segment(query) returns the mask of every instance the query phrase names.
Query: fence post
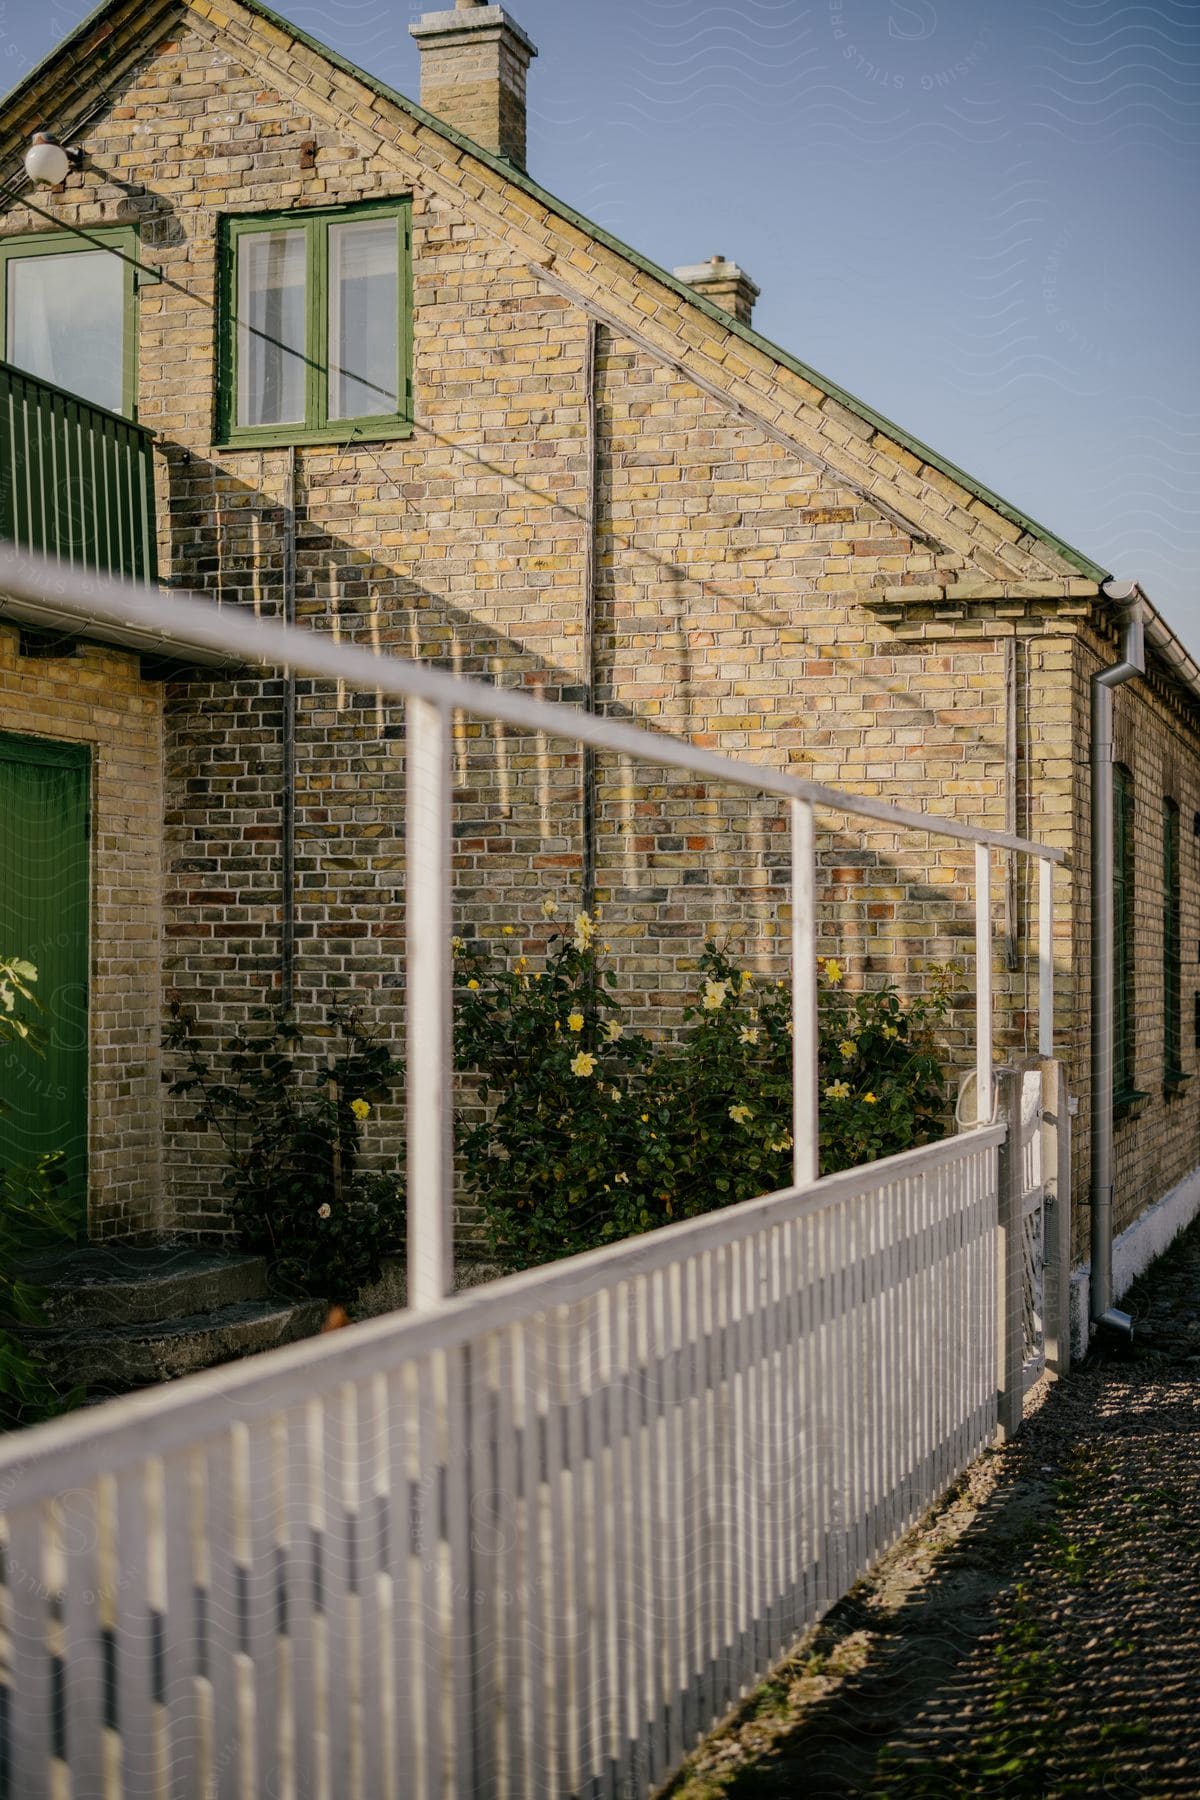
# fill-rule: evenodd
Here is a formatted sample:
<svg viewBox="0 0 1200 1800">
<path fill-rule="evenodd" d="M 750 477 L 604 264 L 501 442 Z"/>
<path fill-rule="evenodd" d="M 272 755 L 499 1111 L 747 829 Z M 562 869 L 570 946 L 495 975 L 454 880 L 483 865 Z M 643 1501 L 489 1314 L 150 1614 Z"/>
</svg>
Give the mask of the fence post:
<svg viewBox="0 0 1200 1800">
<path fill-rule="evenodd" d="M 1071 1226 L 1071 1126 L 1068 1091 L 1062 1062 L 1052 1058 L 1043 1060 L 1041 1067 L 1043 1119 L 1042 1160 L 1044 1192 L 1044 1259 L 1043 1284 L 1044 1336 L 1047 1371 L 1056 1379 L 1069 1373 L 1071 1353 L 1070 1320 Z"/>
<path fill-rule="evenodd" d="M 1006 1124 L 1006 1134 L 998 1152 L 997 1179 L 998 1190 L 996 1356 L 998 1399 L 997 1442 L 1009 1442 L 1021 1428 L 1024 1393 L 1022 1300 L 1023 1296 L 1022 1185 L 1023 1164 L 1021 1139 L 1023 1074 L 1020 1070 L 1005 1066 L 995 1070 L 999 1116 Z"/>
<path fill-rule="evenodd" d="M 991 856 L 987 844 L 975 844 L 975 942 L 977 1123 L 988 1125 L 995 1115 L 994 1108 L 995 1091 L 992 1072 L 993 1048 L 991 939 Z"/>
<path fill-rule="evenodd" d="M 792 920 L 791 947 L 793 1002 L 793 1179 L 796 1187 L 813 1183 L 819 1176 L 819 1044 L 817 979 L 814 808 L 808 801 L 791 802 L 792 879 Z"/>
<path fill-rule="evenodd" d="M 407 701 L 406 949 L 407 953 L 407 1091 L 408 1185 L 407 1298 L 409 1307 L 424 1311 L 451 1293 L 453 1277 L 453 1126 L 451 914 L 451 716 L 443 707 L 412 696 Z"/>
</svg>

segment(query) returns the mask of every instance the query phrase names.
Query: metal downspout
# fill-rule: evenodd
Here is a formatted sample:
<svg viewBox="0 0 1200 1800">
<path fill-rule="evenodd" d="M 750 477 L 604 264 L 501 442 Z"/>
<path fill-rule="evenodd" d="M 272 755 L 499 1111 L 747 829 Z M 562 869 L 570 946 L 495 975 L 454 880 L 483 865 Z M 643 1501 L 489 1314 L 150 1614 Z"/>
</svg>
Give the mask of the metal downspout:
<svg viewBox="0 0 1200 1800">
<path fill-rule="evenodd" d="M 1092 993 L 1091 1094 L 1092 1131 L 1090 1200 L 1091 1218 L 1090 1315 L 1094 1326 L 1132 1338 L 1133 1319 L 1113 1306 L 1112 1279 L 1114 991 L 1113 689 L 1145 671 L 1143 614 L 1136 584 L 1105 583 L 1103 591 L 1109 599 L 1123 605 L 1121 661 L 1093 676 L 1091 696 L 1091 850 L 1092 906 L 1091 963 Z"/>
</svg>

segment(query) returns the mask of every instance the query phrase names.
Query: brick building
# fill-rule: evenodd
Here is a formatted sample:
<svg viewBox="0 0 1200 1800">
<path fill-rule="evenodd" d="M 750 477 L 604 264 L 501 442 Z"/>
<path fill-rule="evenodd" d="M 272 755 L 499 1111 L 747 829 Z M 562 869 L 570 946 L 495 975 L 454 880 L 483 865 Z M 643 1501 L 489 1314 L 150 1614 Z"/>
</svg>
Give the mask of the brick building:
<svg viewBox="0 0 1200 1800">
<path fill-rule="evenodd" d="M 525 174 L 524 91 L 534 46 L 506 12 L 464 1 L 413 26 L 424 63 L 419 107 L 250 0 L 111 0 L 16 88 L 0 114 L 6 358 L 152 432 L 160 577 L 175 585 L 295 617 L 304 625 L 671 730 L 825 780 L 1044 840 L 1070 853 L 1056 880 L 1060 1043 L 1077 1093 L 1089 1091 L 1089 686 L 1118 655 L 1121 615 L 1108 572 L 754 331 L 754 282 L 724 257 L 669 274 L 579 216 Z M 375 697 L 225 670 L 172 669 L 151 646 L 47 643 L 11 610 L 0 631 L 0 730 L 93 745 L 89 1219 L 92 1235 L 223 1229 L 214 1154 L 162 1111 L 156 1020 L 168 993 L 193 1004 L 214 1039 L 291 990 L 303 1025 L 318 1030 L 330 995 L 353 987 L 386 1023 L 402 1004 L 403 862 L 396 716 Z M 771 968 L 787 880 L 779 809 L 692 788 L 654 770 L 580 766 L 572 751 L 464 728 L 458 741 L 462 928 L 490 937 L 514 919 L 535 934 L 546 885 L 599 898 L 643 1023 L 668 1028 L 707 930 L 730 929 Z M 1200 673 L 1150 609 L 1146 674 L 1115 694 L 1122 846 L 1116 1225 L 1120 1228 L 1200 1164 L 1184 947 L 1200 940 L 1194 817 L 1200 815 Z M 951 851 L 854 835 L 825 841 L 827 930 L 867 978 L 967 949 L 964 862 Z M 1014 877 L 999 892 L 1007 1051 L 1033 1050 L 1023 959 L 1032 901 Z M 83 152 L 60 186 L 32 189 L 19 171 L 37 129 Z M 1085 1097 L 1075 1158 L 1082 1226 L 1088 1190 Z M 69 297 L 88 291 L 86 331 Z"/>
</svg>

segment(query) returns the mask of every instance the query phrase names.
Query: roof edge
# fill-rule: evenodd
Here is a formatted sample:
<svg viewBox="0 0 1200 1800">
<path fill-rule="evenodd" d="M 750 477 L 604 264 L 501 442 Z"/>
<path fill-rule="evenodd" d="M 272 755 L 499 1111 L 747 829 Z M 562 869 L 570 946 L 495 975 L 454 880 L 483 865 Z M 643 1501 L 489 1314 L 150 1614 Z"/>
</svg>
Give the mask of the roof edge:
<svg viewBox="0 0 1200 1800">
<path fill-rule="evenodd" d="M 1011 524 L 1046 544 L 1087 578 L 1102 584 L 1112 573 L 879 412 L 748 325 L 743 324 L 668 271 L 548 191 L 509 160 L 483 147 L 260 0 L 236 0 L 236 4 L 305 46 L 525 192 L 573 226 L 586 233 L 685 300 L 722 327 L 849 410 L 904 449 L 958 485 Z M 103 0 L 0 100 L 2 113 L 123 0 Z M 180 0 L 181 10 L 188 10 L 189 0 Z"/>
<path fill-rule="evenodd" d="M 1113 612 L 1119 614 L 1129 607 L 1131 599 L 1140 604 L 1146 642 L 1152 650 L 1170 681 L 1185 692 L 1193 702 L 1200 704 L 1200 666 L 1159 612 L 1139 582 L 1117 585 L 1111 578 L 1101 589 L 1101 597 Z"/>
</svg>

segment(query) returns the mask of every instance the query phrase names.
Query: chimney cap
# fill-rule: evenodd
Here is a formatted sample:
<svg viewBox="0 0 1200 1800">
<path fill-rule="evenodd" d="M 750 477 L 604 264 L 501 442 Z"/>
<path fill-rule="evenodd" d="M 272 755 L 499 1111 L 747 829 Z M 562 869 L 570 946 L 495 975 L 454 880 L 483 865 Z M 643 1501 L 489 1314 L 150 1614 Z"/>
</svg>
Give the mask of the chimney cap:
<svg viewBox="0 0 1200 1800">
<path fill-rule="evenodd" d="M 746 325 L 751 324 L 754 305 L 761 291 L 755 282 L 737 264 L 720 255 L 714 255 L 705 262 L 677 267 L 673 271 L 675 277 Z"/>
<path fill-rule="evenodd" d="M 409 24 L 408 31 L 422 49 L 438 41 L 464 43 L 475 40 L 475 34 L 491 31 L 506 33 L 523 48 L 529 61 L 538 55 L 537 47 L 517 21 L 500 5 L 492 4 L 487 0 L 455 0 L 454 8 L 428 12 Z"/>
<path fill-rule="evenodd" d="M 700 263 L 676 267 L 673 272 L 678 279 L 690 285 L 714 280 L 725 281 L 743 281 L 753 288 L 756 295 L 761 291 L 744 269 L 721 254 L 716 254 Z"/>
</svg>

